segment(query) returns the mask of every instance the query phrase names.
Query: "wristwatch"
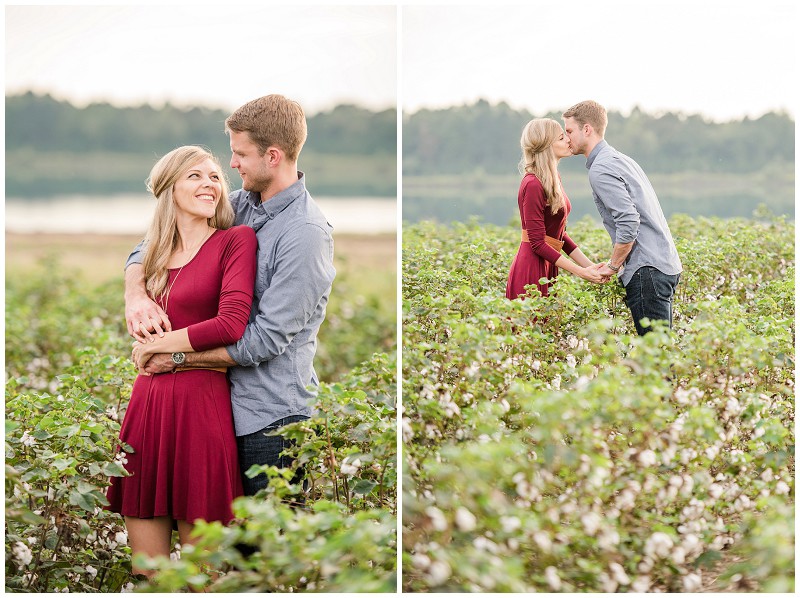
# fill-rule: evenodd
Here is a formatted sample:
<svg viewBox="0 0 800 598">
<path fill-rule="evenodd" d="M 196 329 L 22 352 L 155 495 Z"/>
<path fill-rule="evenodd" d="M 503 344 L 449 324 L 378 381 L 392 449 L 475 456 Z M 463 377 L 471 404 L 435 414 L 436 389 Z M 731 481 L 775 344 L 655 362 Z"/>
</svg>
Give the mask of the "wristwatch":
<svg viewBox="0 0 800 598">
<path fill-rule="evenodd" d="M 171 354 L 171 358 L 176 367 L 184 364 L 186 358 L 185 353 L 181 352 L 174 352 Z"/>
</svg>

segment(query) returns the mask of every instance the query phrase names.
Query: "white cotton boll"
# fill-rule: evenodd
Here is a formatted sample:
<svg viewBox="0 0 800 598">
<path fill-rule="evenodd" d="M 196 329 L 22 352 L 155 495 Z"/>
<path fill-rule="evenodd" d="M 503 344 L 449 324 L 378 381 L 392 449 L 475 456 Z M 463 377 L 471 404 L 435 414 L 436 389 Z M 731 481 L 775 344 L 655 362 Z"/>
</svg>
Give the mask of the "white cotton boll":
<svg viewBox="0 0 800 598">
<path fill-rule="evenodd" d="M 538 531 L 533 533 L 533 539 L 537 546 L 545 552 L 549 552 L 552 547 L 552 542 L 549 535 L 543 531 Z"/>
<path fill-rule="evenodd" d="M 505 533 L 512 533 L 518 530 L 521 526 L 521 520 L 517 517 L 510 517 L 504 516 L 500 518 L 501 527 Z"/>
<path fill-rule="evenodd" d="M 774 477 L 772 469 L 768 468 L 767 468 L 761 473 L 760 478 L 761 480 L 768 483 L 774 479 Z"/>
<path fill-rule="evenodd" d="M 645 556 L 639 563 L 637 569 L 639 572 L 644 574 L 648 573 L 653 570 L 654 563 L 653 559 L 649 556 Z"/>
<path fill-rule="evenodd" d="M 25 446 L 34 446 L 37 442 L 35 438 L 30 435 L 28 431 L 24 431 L 21 439 L 21 443 Z"/>
<path fill-rule="evenodd" d="M 711 497 L 716 500 L 724 493 L 724 489 L 720 484 L 712 483 L 709 487 L 708 492 Z"/>
<path fill-rule="evenodd" d="M 618 546 L 620 541 L 620 537 L 617 531 L 612 529 L 613 530 L 606 530 L 599 536 L 598 540 L 598 544 L 601 549 L 609 551 L 614 549 Z"/>
<path fill-rule="evenodd" d="M 556 390 L 560 390 L 561 386 L 561 377 L 560 375 L 556 375 L 553 379 L 551 383 L 553 389 Z"/>
<path fill-rule="evenodd" d="M 17 541 L 12 548 L 12 558 L 19 564 L 24 567 L 30 564 L 32 560 L 32 552 L 27 545 L 21 542 Z"/>
<path fill-rule="evenodd" d="M 734 502 L 734 511 L 741 512 L 750 508 L 751 504 L 750 498 L 746 495 L 740 495 Z"/>
<path fill-rule="evenodd" d="M 531 366 L 534 371 L 539 371 L 541 367 L 541 362 L 538 360 L 534 360 Z"/>
<path fill-rule="evenodd" d="M 349 464 L 345 458 L 340 467 L 341 474 L 349 478 L 358 473 L 358 467 L 355 463 Z"/>
<path fill-rule="evenodd" d="M 433 506 L 431 506 L 426 509 L 425 514 L 431 519 L 431 523 L 433 527 L 436 531 L 443 531 L 448 528 L 448 524 L 447 520 L 441 510 Z"/>
<path fill-rule="evenodd" d="M 548 566 L 545 570 L 545 578 L 548 584 L 553 591 L 560 591 L 562 583 L 557 571 L 557 569 L 553 566 Z"/>
<path fill-rule="evenodd" d="M 681 545 L 684 550 L 685 554 L 690 558 L 695 556 L 699 554 L 702 549 L 702 545 L 697 535 L 691 534 L 687 534 L 683 539 Z"/>
<path fill-rule="evenodd" d="M 85 569 L 87 573 L 91 576 L 92 579 L 96 578 L 98 572 L 96 568 L 95 568 L 90 565 L 86 565 Z"/>
<path fill-rule="evenodd" d="M 633 509 L 635 505 L 635 494 L 630 489 L 624 489 L 617 498 L 616 497 L 615 506 L 622 511 L 629 511 Z"/>
<path fill-rule="evenodd" d="M 618 563 L 612 562 L 609 566 L 613 579 L 621 585 L 630 585 L 630 580 L 627 574 L 622 566 Z"/>
<path fill-rule="evenodd" d="M 478 550 L 482 552 L 487 552 L 493 554 L 497 554 L 500 549 L 498 545 L 484 536 L 479 536 L 473 540 L 473 546 Z"/>
<path fill-rule="evenodd" d="M 688 573 L 683 579 L 683 587 L 684 591 L 689 592 L 696 592 L 701 588 L 702 584 L 702 576 L 698 573 Z"/>
<path fill-rule="evenodd" d="M 646 541 L 644 550 L 646 555 L 653 557 L 658 557 L 663 558 L 668 556 L 673 546 L 673 542 L 670 536 L 662 532 L 655 532 Z"/>
<path fill-rule="evenodd" d="M 683 564 L 686 559 L 686 554 L 685 549 L 681 546 L 677 546 L 679 547 L 674 548 L 671 555 L 671 559 L 673 563 L 678 564 Z"/>
<path fill-rule="evenodd" d="M 414 554 L 411 558 L 412 564 L 416 569 L 421 570 L 427 570 L 431 563 L 431 559 L 425 554 L 421 554 Z"/>
<path fill-rule="evenodd" d="M 651 581 L 649 576 L 638 576 L 634 581 L 631 587 L 634 592 L 640 593 L 644 593 L 649 591 L 651 585 Z"/>
<path fill-rule="evenodd" d="M 403 440 L 405 443 L 409 443 L 413 440 L 414 434 L 413 430 L 410 424 L 410 420 L 407 418 L 403 418 L 402 423 L 402 428 Z"/>
<path fill-rule="evenodd" d="M 575 357 L 571 354 L 570 354 L 566 356 L 566 362 L 569 368 L 575 369 L 576 365 L 577 365 L 577 361 Z"/>
<path fill-rule="evenodd" d="M 657 461 L 655 452 L 649 449 L 647 449 L 641 452 L 640 452 L 637 458 L 639 463 L 643 467 L 649 467 L 655 465 Z"/>
<path fill-rule="evenodd" d="M 450 578 L 452 571 L 450 567 L 447 563 L 440 561 L 435 561 L 430 567 L 426 576 L 426 579 L 429 584 L 433 586 L 437 586 L 442 584 Z"/>
<path fill-rule="evenodd" d="M 128 541 L 128 536 L 126 532 L 124 531 L 120 531 L 115 534 L 114 538 L 117 543 L 121 545 L 126 545 Z"/>
<path fill-rule="evenodd" d="M 609 475 L 609 471 L 602 467 L 596 467 L 589 476 L 588 481 L 588 485 L 595 487 L 601 487 Z"/>
<path fill-rule="evenodd" d="M 466 532 L 473 531 L 476 527 L 477 523 L 477 519 L 469 510 L 462 506 L 457 509 L 455 516 L 455 523 L 459 530 Z"/>
<path fill-rule="evenodd" d="M 567 338 L 568 345 L 570 349 L 574 349 L 578 347 L 579 342 L 576 336 L 570 334 Z"/>
<path fill-rule="evenodd" d="M 581 516 L 581 521 L 584 527 L 585 532 L 590 536 L 594 536 L 598 530 L 602 520 L 598 514 L 593 512 L 589 512 Z"/>
<path fill-rule="evenodd" d="M 775 493 L 779 495 L 788 495 L 791 490 L 788 484 L 782 480 L 777 482 L 775 489 Z"/>
<path fill-rule="evenodd" d="M 599 574 L 600 586 L 603 592 L 608 593 L 615 593 L 620 585 L 615 580 L 604 571 Z"/>
<path fill-rule="evenodd" d="M 693 490 L 694 485 L 694 481 L 692 477 L 688 474 L 684 474 L 682 478 L 683 480 L 681 488 L 681 495 L 687 497 L 691 495 Z"/>
</svg>

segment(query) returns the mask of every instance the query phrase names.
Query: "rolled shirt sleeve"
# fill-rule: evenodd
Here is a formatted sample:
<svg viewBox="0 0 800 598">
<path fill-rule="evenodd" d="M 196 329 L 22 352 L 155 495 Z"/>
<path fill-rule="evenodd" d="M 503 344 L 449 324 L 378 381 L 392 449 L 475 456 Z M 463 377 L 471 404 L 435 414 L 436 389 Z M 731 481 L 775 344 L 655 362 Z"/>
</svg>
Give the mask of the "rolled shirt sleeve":
<svg viewBox="0 0 800 598">
<path fill-rule="evenodd" d="M 134 264 L 142 264 L 144 259 L 145 251 L 145 241 L 143 240 L 137 245 L 129 256 L 127 260 L 125 265 L 125 269 Z"/>
<path fill-rule="evenodd" d="M 228 353 L 235 362 L 242 366 L 253 366 L 281 355 L 287 348 L 297 334 L 301 332 L 317 310 L 324 307 L 324 300 L 329 293 L 335 274 L 332 261 L 333 253 L 332 239 L 329 233 L 316 224 L 306 222 L 286 232 L 277 246 L 272 278 L 259 301 L 256 316 L 247 327 L 241 339 L 236 344 L 227 346 Z"/>
</svg>

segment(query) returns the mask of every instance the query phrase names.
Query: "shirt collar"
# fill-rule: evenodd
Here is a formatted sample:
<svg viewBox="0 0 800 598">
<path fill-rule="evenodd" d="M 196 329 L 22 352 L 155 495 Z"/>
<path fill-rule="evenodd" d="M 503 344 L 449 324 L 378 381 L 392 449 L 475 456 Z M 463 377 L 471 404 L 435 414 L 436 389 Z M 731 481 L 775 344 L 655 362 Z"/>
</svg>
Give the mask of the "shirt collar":
<svg viewBox="0 0 800 598">
<path fill-rule="evenodd" d="M 298 181 L 278 193 L 265 202 L 261 201 L 260 193 L 251 191 L 247 192 L 247 200 L 257 209 L 261 208 L 272 217 L 273 217 L 287 207 L 296 199 L 306 193 L 305 180 L 305 174 L 301 171 L 297 171 L 298 177 Z"/>
<path fill-rule="evenodd" d="M 607 142 L 603 139 L 594 147 L 587 158 L 586 164 L 586 168 L 589 169 L 600 151 L 605 147 L 608 146 Z"/>
</svg>

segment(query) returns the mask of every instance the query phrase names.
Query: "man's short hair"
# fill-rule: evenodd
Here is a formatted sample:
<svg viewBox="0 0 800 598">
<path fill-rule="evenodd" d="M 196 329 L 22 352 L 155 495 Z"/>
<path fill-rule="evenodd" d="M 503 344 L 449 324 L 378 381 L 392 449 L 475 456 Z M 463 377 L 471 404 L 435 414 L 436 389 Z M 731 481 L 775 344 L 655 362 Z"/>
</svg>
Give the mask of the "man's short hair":
<svg viewBox="0 0 800 598">
<path fill-rule="evenodd" d="M 289 160 L 296 161 L 307 137 L 307 125 L 303 109 L 298 103 L 278 94 L 272 94 L 251 101 L 243 105 L 225 120 L 225 132 L 233 131 L 238 133 L 247 132 L 254 144 L 258 145 L 260 156 L 264 154 L 271 145 L 281 149 Z"/>
<path fill-rule="evenodd" d="M 597 102 L 590 100 L 577 103 L 564 112 L 562 118 L 572 118 L 582 126 L 588 122 L 597 133 L 603 138 L 608 122 L 607 113 L 605 108 Z"/>
</svg>

